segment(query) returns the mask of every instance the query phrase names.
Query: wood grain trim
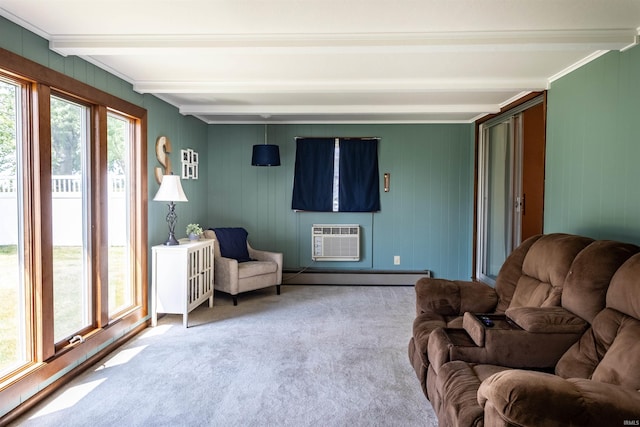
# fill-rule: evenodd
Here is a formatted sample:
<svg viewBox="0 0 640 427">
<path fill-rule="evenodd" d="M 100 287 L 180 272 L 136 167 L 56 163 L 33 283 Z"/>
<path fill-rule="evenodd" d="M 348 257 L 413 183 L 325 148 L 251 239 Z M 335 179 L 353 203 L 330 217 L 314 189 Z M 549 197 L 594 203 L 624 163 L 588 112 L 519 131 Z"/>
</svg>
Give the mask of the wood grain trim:
<svg viewBox="0 0 640 427">
<path fill-rule="evenodd" d="M 0 68 L 12 73 L 19 78 L 26 78 L 68 94 L 74 98 L 80 98 L 92 104 L 97 104 L 106 105 L 115 110 L 134 117 L 140 117 L 146 114 L 146 109 L 136 105 L 54 70 L 16 54 L 8 50 L 0 48 Z"/>
<path fill-rule="evenodd" d="M 90 235 L 92 251 L 91 261 L 93 266 L 92 275 L 92 282 L 94 286 L 94 302 L 95 318 L 98 328 L 105 327 L 109 322 L 108 297 L 108 257 L 100 255 L 108 253 L 108 229 L 102 225 L 108 223 L 108 203 L 106 203 L 108 195 L 107 150 L 108 145 L 107 138 L 107 107 L 99 105 L 93 108 L 92 121 L 93 136 L 92 134 L 91 170 L 90 168 L 93 195 L 92 200 L 90 226 L 93 231 Z"/>
<path fill-rule="evenodd" d="M 476 128 L 476 136 L 479 125 L 487 121 L 499 116 L 525 103 L 542 95 L 544 96 L 544 102 L 546 102 L 546 91 L 540 91 L 536 92 L 532 92 L 520 98 L 501 108 L 500 112 L 484 116 L 475 122 Z"/>
<path fill-rule="evenodd" d="M 131 193 L 131 204 L 134 208 L 135 214 L 132 222 L 135 222 L 135 227 L 132 234 L 134 237 L 134 248 L 135 265 L 139 265 L 134 271 L 136 283 L 140 283 L 140 294 L 136 303 L 141 307 L 144 315 L 149 315 L 148 298 L 148 229 L 147 225 L 148 217 L 148 181 L 147 142 L 148 138 L 147 129 L 147 113 L 145 109 L 145 113 L 138 117 L 134 131 L 135 131 L 136 139 L 139 143 L 133 147 L 134 151 L 134 158 L 138 160 L 132 163 L 132 180 L 137 183 Z"/>
<path fill-rule="evenodd" d="M 18 407 L 0 418 L 0 425 L 6 425 L 16 419 L 59 388 L 63 386 L 97 362 L 149 326 L 149 320 L 136 325 L 142 317 L 138 315 L 129 317 L 129 318 L 95 334 L 81 346 L 68 350 L 64 355 L 49 363 L 40 364 L 32 369 L 29 374 L 18 382 L 0 391 L 0 401 L 9 400 L 11 396 L 23 395 L 30 392 L 51 377 L 79 358 L 86 357 L 100 347 L 104 347 L 71 370 L 31 397 Z"/>
<path fill-rule="evenodd" d="M 0 387 L 0 407 L 6 407 L 8 402 L 14 402 L 17 396 L 27 395 L 80 361 L 99 348 L 106 345 L 100 354 L 105 354 L 148 325 L 147 288 L 147 202 L 147 110 L 6 50 L 0 48 L 0 69 L 17 79 L 27 82 L 24 97 L 23 117 L 28 118 L 23 145 L 27 166 L 23 171 L 25 205 L 25 237 L 30 243 L 25 250 L 26 276 L 29 300 L 34 302 L 28 306 L 34 338 L 31 350 L 34 362 L 24 367 L 13 376 L 3 378 Z M 106 120 L 98 120 L 110 109 L 132 118 L 136 125 L 136 136 L 132 199 L 135 226 L 134 241 L 135 285 L 139 292 L 136 308 L 116 321 L 109 322 L 100 308 L 99 320 L 87 334 L 85 342 L 71 346 L 67 345 L 56 352 L 53 329 L 53 308 L 51 164 L 50 100 L 51 92 L 64 94 L 94 107 L 97 129 L 93 128 L 94 136 L 93 144 L 104 145 L 106 151 Z M 104 168 L 92 166 L 95 182 L 106 182 L 106 159 Z M 23 409 L 22 405 L 0 419 L 0 424 Z M 103 237 L 94 242 L 95 248 L 101 248 L 107 238 Z M 77 366 L 86 367 L 97 358 L 91 357 Z M 92 219 L 95 226 L 106 215 L 101 213 Z M 60 378 L 70 378 L 79 371 L 75 368 Z M 64 382 L 57 380 L 47 388 L 52 389 Z M 101 289 L 100 296 L 104 302 L 106 295 Z M 101 157 L 91 162 L 104 162 Z M 101 196 L 93 198 L 98 204 Z M 98 226 L 97 231 L 107 230 Z M 93 213 L 102 211 L 93 209 Z"/>
<path fill-rule="evenodd" d="M 36 310 L 35 314 L 37 347 L 39 350 L 36 361 L 42 361 L 50 359 L 55 354 L 53 322 L 46 319 L 53 319 L 53 256 L 52 249 L 53 233 L 52 229 L 51 142 L 51 127 L 42 123 L 50 123 L 50 99 L 51 91 L 49 86 L 37 83 L 33 103 L 36 108 L 36 114 L 30 114 L 34 118 L 33 145 L 36 149 L 34 166 L 38 173 L 33 175 L 36 188 L 34 195 L 39 206 L 28 214 L 35 230 L 33 244 L 34 253 L 40 255 L 35 258 L 32 267 L 35 274 L 34 283 L 36 290 Z"/>
<path fill-rule="evenodd" d="M 480 126 L 487 121 L 506 113 L 511 110 L 527 102 L 540 96 L 543 96 L 544 131 L 546 140 L 547 108 L 547 90 L 540 92 L 532 92 L 513 102 L 502 108 L 499 113 L 487 115 L 479 119 L 475 123 L 475 137 L 474 160 L 474 195 L 473 218 L 473 223 L 472 262 L 472 280 L 477 280 L 476 270 L 478 251 L 477 243 L 478 237 L 478 200 L 479 162 L 479 142 L 480 136 L 479 134 Z"/>
</svg>

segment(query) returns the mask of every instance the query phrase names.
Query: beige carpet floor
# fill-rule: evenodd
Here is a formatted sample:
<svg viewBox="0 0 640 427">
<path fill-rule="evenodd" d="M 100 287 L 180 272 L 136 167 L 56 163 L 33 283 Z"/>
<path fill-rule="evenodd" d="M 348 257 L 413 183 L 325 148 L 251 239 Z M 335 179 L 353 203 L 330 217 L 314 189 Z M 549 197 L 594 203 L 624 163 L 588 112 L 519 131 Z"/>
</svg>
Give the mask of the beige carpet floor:
<svg viewBox="0 0 640 427">
<path fill-rule="evenodd" d="M 161 318 L 157 327 L 147 329 L 40 404 L 12 425 L 41 426 L 349 426 L 437 426 L 437 420 L 409 363 L 407 349 L 415 307 L 414 287 L 396 286 L 283 286 L 281 295 L 277 296 L 273 288 L 240 295 L 238 306 L 234 307 L 229 296 L 216 293 L 214 307 L 201 306 L 190 314 L 188 329 L 183 328 L 181 315 L 167 315 Z"/>
</svg>

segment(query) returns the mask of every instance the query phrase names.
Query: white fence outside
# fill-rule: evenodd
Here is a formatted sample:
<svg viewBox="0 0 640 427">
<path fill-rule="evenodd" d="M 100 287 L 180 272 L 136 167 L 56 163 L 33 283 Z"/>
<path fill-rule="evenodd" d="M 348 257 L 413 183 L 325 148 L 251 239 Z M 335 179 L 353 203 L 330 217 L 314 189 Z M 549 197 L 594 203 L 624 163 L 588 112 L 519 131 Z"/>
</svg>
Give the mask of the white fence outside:
<svg viewBox="0 0 640 427">
<path fill-rule="evenodd" d="M 81 190 L 82 186 L 81 177 L 61 175 L 52 177 L 52 206 L 54 214 L 52 219 L 53 233 L 53 245 L 58 246 L 82 246 L 82 227 L 77 226 L 82 223 L 82 215 L 83 211 Z M 0 211 L 2 215 L 0 222 L 0 245 L 16 245 L 18 241 L 18 222 L 17 185 L 14 177 L 0 177 Z M 109 176 L 108 189 L 109 193 L 108 218 L 109 241 L 111 245 L 126 245 L 125 238 L 126 223 L 123 213 L 127 208 L 124 176 Z"/>
</svg>

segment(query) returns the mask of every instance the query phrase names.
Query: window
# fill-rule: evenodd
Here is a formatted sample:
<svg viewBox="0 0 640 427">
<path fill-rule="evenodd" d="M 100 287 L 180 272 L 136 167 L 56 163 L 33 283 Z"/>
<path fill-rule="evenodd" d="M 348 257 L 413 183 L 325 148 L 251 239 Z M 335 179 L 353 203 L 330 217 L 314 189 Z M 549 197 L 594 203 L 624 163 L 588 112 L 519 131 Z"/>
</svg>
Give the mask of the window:
<svg viewBox="0 0 640 427">
<path fill-rule="evenodd" d="M 29 362 L 29 340 L 26 332 L 28 321 L 28 310 L 25 292 L 23 270 L 24 263 L 23 250 L 24 244 L 22 214 L 24 208 L 21 199 L 22 190 L 20 177 L 22 173 L 21 138 L 21 119 L 22 103 L 20 82 L 3 79 L 0 75 L 0 209 L 3 213 L 3 218 L 0 222 L 0 270 L 3 276 L 0 282 L 0 378 L 6 372 Z"/>
<path fill-rule="evenodd" d="M 378 139 L 372 138 L 298 138 L 296 142 L 296 157 L 292 206 L 293 210 L 340 212 L 374 212 L 380 210 L 378 159 L 377 155 Z"/>
<path fill-rule="evenodd" d="M 131 171 L 130 164 L 134 125 L 127 117 L 109 112 L 107 124 L 108 129 L 107 142 L 108 204 L 108 274 L 109 300 L 109 317 L 114 318 L 120 313 L 131 308 L 136 302 L 136 293 L 133 285 L 131 265 L 131 222 L 129 201 L 131 196 Z"/>
<path fill-rule="evenodd" d="M 85 361 L 144 326 L 147 315 L 146 166 L 146 110 L 0 48 L 0 205 L 3 215 L 0 225 L 0 268 L 4 277 L 0 282 L 0 401 L 11 401 L 17 396 L 34 392 L 40 384 L 70 372 L 81 361 Z"/>
<path fill-rule="evenodd" d="M 88 126 L 90 108 L 52 95 L 51 100 L 51 173 L 52 187 L 51 196 L 52 218 L 52 236 L 54 308 L 54 338 L 56 343 L 68 339 L 91 325 L 92 309 L 92 296 L 90 282 L 90 254 L 87 211 L 89 180 L 87 168 L 89 132 Z"/>
</svg>

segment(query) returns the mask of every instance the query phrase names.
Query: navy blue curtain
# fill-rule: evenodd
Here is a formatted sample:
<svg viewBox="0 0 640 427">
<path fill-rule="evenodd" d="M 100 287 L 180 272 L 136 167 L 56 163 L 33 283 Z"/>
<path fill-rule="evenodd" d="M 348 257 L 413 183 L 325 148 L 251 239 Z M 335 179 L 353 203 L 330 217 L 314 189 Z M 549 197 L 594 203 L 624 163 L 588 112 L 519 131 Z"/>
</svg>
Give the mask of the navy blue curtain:
<svg viewBox="0 0 640 427">
<path fill-rule="evenodd" d="M 334 150 L 335 138 L 302 138 L 296 140 L 296 156 L 292 202 L 292 209 L 296 210 L 317 211 L 332 211 L 333 198 Z"/>
<path fill-rule="evenodd" d="M 339 212 L 371 212 L 380 211 L 379 175 L 378 164 L 378 139 L 340 139 L 339 208 Z"/>
</svg>

